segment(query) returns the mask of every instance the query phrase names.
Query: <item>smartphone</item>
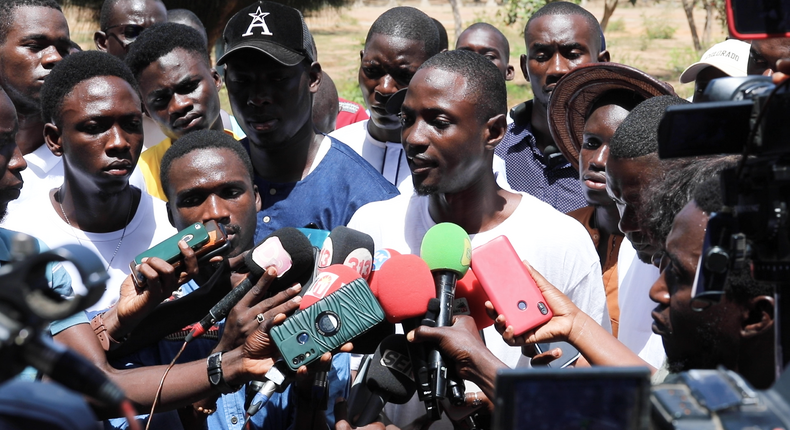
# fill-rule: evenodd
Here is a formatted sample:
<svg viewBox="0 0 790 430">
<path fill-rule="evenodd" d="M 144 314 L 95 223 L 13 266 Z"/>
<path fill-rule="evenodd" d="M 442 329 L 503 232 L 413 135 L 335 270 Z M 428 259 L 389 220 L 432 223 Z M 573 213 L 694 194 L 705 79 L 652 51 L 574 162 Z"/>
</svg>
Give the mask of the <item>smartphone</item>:
<svg viewBox="0 0 790 430">
<path fill-rule="evenodd" d="M 770 37 L 790 37 L 790 0 L 726 0 L 727 22 L 731 35 L 739 39 L 762 39 Z"/>
<path fill-rule="evenodd" d="M 180 240 L 184 240 L 195 251 L 198 258 L 210 253 L 213 257 L 217 251 L 227 250 L 227 235 L 223 226 L 212 220 L 205 223 L 195 223 L 162 242 L 138 255 L 130 264 L 131 273 L 136 285 L 141 285 L 145 282 L 141 275 L 136 269 L 137 265 L 141 264 L 143 259 L 147 257 L 157 257 L 171 264 L 177 271 L 180 267 L 182 259 L 181 251 L 177 245 Z"/>
<path fill-rule="evenodd" d="M 383 310 L 365 281 L 360 278 L 346 285 L 300 312 L 289 317 L 282 324 L 271 329 L 270 334 L 290 369 L 296 371 L 300 366 L 310 364 L 326 352 L 330 352 L 368 331 L 385 319 Z"/>
<path fill-rule="evenodd" d="M 485 244 L 473 249 L 471 266 L 481 285 L 498 313 L 506 316 L 506 325 L 513 326 L 515 335 L 520 335 L 549 321 L 553 315 L 540 290 L 531 276 L 510 242 L 505 236 L 500 236 Z"/>
<path fill-rule="evenodd" d="M 567 342 L 551 342 L 549 343 L 539 343 L 535 344 L 535 349 L 539 355 L 540 354 L 557 348 L 561 349 L 562 353 L 561 357 L 549 363 L 547 367 L 554 368 L 565 368 L 575 363 L 581 355 L 577 349 Z"/>
</svg>

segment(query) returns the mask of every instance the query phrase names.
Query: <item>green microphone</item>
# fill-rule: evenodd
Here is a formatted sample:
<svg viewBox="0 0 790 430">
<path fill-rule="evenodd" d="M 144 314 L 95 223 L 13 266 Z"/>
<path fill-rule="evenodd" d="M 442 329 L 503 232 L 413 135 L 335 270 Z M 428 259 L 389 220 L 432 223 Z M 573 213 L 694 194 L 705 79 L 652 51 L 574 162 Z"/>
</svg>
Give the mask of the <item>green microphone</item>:
<svg viewBox="0 0 790 430">
<path fill-rule="evenodd" d="M 439 307 L 434 326 L 441 327 L 452 325 L 454 299 L 457 280 L 462 278 L 468 270 L 471 262 L 471 241 L 465 230 L 453 223 L 440 223 L 431 228 L 426 232 L 421 245 L 420 254 L 433 274 Z M 451 393 L 451 402 L 455 404 L 464 403 L 464 386 L 462 381 L 454 376 L 448 376 L 448 368 L 439 351 L 434 348 L 428 351 L 428 367 L 432 376 L 433 396 L 437 399 L 447 398 L 448 380 Z"/>
</svg>

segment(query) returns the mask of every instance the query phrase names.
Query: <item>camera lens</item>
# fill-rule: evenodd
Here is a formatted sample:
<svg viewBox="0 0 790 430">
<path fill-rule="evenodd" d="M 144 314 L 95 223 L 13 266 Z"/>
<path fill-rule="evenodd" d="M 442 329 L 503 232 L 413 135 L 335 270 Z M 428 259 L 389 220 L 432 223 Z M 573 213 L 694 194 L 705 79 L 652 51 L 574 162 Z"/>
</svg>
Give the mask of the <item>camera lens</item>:
<svg viewBox="0 0 790 430">
<path fill-rule="evenodd" d="M 300 333 L 297 337 L 297 342 L 300 344 L 305 344 L 309 339 L 310 338 L 308 334 L 306 333 Z"/>
<path fill-rule="evenodd" d="M 298 365 L 300 362 L 299 358 L 297 357 L 293 359 L 292 362 L 294 365 Z"/>
<path fill-rule="evenodd" d="M 305 356 L 304 354 L 300 354 L 298 357 L 300 363 L 301 362 L 305 360 Z"/>
</svg>

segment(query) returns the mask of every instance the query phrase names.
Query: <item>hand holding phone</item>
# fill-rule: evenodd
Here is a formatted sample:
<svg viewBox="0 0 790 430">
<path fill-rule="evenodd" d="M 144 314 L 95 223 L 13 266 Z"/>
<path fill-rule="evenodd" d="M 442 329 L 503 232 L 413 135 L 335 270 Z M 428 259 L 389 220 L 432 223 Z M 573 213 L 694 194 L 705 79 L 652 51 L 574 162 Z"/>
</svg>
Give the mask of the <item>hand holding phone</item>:
<svg viewBox="0 0 790 430">
<path fill-rule="evenodd" d="M 513 326 L 515 336 L 519 336 L 538 326 L 546 323 L 552 318 L 553 314 L 536 283 L 512 246 L 506 236 L 500 236 L 485 244 L 474 249 L 472 255 L 472 268 L 498 314 L 504 315 L 506 319 L 505 326 Z"/>
<path fill-rule="evenodd" d="M 182 240 L 186 242 L 189 247 L 195 250 L 195 256 L 203 261 L 216 255 L 218 251 L 224 251 L 228 248 L 227 235 L 223 226 L 212 220 L 205 223 L 195 223 L 139 255 L 130 263 L 131 275 L 137 288 L 145 288 L 145 277 L 138 269 L 144 258 L 157 257 L 172 265 L 178 275 L 184 271 L 183 264 L 183 255 L 178 243 Z"/>
</svg>

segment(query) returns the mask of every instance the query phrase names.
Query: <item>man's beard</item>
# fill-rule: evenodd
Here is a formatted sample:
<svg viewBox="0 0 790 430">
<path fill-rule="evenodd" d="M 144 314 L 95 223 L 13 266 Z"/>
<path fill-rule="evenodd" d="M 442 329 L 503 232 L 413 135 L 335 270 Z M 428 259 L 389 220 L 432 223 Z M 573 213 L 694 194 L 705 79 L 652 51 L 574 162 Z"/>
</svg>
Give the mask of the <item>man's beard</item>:
<svg viewBox="0 0 790 430">
<path fill-rule="evenodd" d="M 431 186 L 419 185 L 415 185 L 415 190 L 419 196 L 425 196 L 435 194 L 439 191 L 438 186 L 435 185 Z"/>
<path fill-rule="evenodd" d="M 705 323 L 695 328 L 696 350 L 697 352 L 688 357 L 677 357 L 673 358 L 667 357 L 667 361 L 670 372 L 675 373 L 683 372 L 693 369 L 713 369 L 725 364 L 724 356 L 727 354 L 735 354 L 735 350 L 726 346 L 721 334 L 713 328 L 719 323 L 718 319 Z"/>
</svg>

